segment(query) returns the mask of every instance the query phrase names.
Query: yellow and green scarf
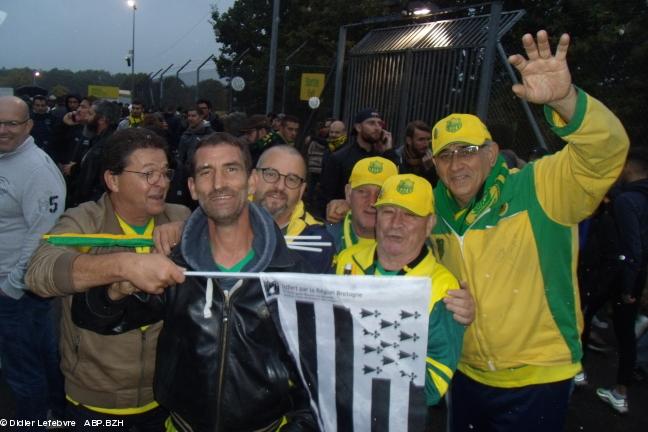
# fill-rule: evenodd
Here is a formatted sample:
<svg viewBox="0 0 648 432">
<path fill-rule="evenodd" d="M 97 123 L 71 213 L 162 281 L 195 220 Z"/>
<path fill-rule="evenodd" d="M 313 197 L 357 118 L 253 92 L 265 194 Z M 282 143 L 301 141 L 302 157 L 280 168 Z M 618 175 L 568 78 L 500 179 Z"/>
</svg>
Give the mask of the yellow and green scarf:
<svg viewBox="0 0 648 432">
<path fill-rule="evenodd" d="M 347 140 L 347 136 L 346 134 L 338 137 L 334 139 L 327 139 L 327 144 L 330 152 L 334 152 L 335 151 L 344 145 Z"/>
<path fill-rule="evenodd" d="M 446 221 L 457 234 L 463 235 L 470 225 L 472 225 L 483 212 L 488 208 L 496 204 L 500 199 L 503 186 L 509 174 L 509 170 L 503 157 L 499 155 L 495 165 L 491 170 L 484 184 L 482 192 L 475 197 L 466 207 L 460 208 L 451 193 L 441 181 L 436 186 L 435 196 L 437 213 Z"/>
<path fill-rule="evenodd" d="M 58 246 L 64 246 L 77 248 L 81 253 L 87 253 L 92 247 L 120 247 L 135 248 L 137 253 L 149 253 L 154 244 L 152 235 L 154 227 L 154 223 L 153 218 L 149 221 L 142 235 L 136 233 L 134 229 L 117 216 L 118 221 L 124 233 L 125 234 L 104 234 L 100 233 L 90 234 L 72 233 L 52 234 L 44 235 L 43 238 L 49 243 Z"/>
</svg>

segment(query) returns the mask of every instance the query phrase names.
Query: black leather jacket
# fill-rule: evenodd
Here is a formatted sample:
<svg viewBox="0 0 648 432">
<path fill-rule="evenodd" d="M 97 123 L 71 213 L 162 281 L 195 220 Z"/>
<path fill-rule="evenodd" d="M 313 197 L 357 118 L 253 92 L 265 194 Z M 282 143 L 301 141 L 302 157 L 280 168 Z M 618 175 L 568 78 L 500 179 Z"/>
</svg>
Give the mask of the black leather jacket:
<svg viewBox="0 0 648 432">
<path fill-rule="evenodd" d="M 116 334 L 161 319 L 165 321 L 158 342 L 154 388 L 156 400 L 171 411 L 177 430 L 210 431 L 239 431 L 276 430 L 285 415 L 289 422 L 281 431 L 313 431 L 317 429 L 309 407 L 309 400 L 270 315 L 258 279 L 244 280 L 227 291 L 215 280 L 210 319 L 204 316 L 206 278 L 188 277 L 182 285 L 168 288 L 163 296 L 142 297 L 144 302 L 132 295 L 119 302 L 110 302 L 104 289 L 95 289 L 75 296 L 72 315 L 76 325 L 105 334 Z M 266 212 L 250 204 L 255 237 L 253 248 L 268 272 L 307 272 L 307 264 L 287 248 L 278 229 Z M 203 266 L 198 261 L 207 262 L 197 254 L 204 252 L 194 243 L 192 257 L 186 258 L 187 243 L 201 234 L 201 229 L 194 230 L 196 235 L 187 235 L 196 219 L 205 215 L 199 207 L 189 219 L 180 245 L 173 250 L 171 258 L 179 265 L 189 269 Z M 273 242 L 258 238 L 265 235 L 273 237 Z M 260 271 L 253 266 L 243 271 Z M 271 247 L 265 251 L 259 249 Z"/>
</svg>

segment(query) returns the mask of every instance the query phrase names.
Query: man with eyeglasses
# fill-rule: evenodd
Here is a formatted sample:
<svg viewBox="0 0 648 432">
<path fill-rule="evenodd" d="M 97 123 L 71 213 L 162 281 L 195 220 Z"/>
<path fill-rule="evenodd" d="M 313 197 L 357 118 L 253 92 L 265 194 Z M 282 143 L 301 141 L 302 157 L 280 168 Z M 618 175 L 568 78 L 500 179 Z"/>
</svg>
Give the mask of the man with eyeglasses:
<svg viewBox="0 0 648 432">
<path fill-rule="evenodd" d="M 92 240 L 96 246 L 81 246 L 69 247 L 43 243 L 36 252 L 27 271 L 26 279 L 32 291 L 43 297 L 64 296 L 61 326 L 61 369 L 65 377 L 65 390 L 67 398 L 66 417 L 76 421 L 76 430 L 86 430 L 86 420 L 122 420 L 125 431 L 134 426 L 141 431 L 161 431 L 168 413 L 154 400 L 152 388 L 157 340 L 162 324 L 158 322 L 114 336 L 104 336 L 79 328 L 73 323 L 71 309 L 73 294 L 106 284 L 106 275 L 118 275 L 115 285 L 128 292 L 134 292 L 135 288 L 128 282 L 140 277 L 156 278 L 155 272 L 147 269 L 145 264 L 156 258 L 163 260 L 155 264 L 160 271 L 171 265 L 162 255 L 151 256 L 151 247 L 138 247 L 110 246 L 101 244 L 123 236 L 127 239 L 151 235 L 154 228 L 164 223 L 187 219 L 190 211 L 185 207 L 164 202 L 174 172 L 169 167 L 168 150 L 164 139 L 145 129 L 131 128 L 114 133 L 107 142 L 102 163 L 102 178 L 107 191 L 98 201 L 91 201 L 66 211 L 49 234 L 56 235 L 69 234 Z"/>
<path fill-rule="evenodd" d="M 283 233 L 288 236 L 317 236 L 321 238 L 316 242 L 330 242 L 331 246 L 318 247 L 322 252 L 315 251 L 297 250 L 300 254 L 312 267 L 316 273 L 327 273 L 330 269 L 334 252 L 333 239 L 323 224 L 306 211 L 302 198 L 306 187 L 306 165 L 301 153 L 292 146 L 280 145 L 269 148 L 261 155 L 256 168 L 259 178 L 254 195 L 254 201 L 268 211 Z"/>
<path fill-rule="evenodd" d="M 438 220 L 431 237 L 438 260 L 460 279 L 468 282 L 477 305 L 476 321 L 466 330 L 462 354 L 450 391 L 449 420 L 451 431 L 481 430 L 498 431 L 558 431 L 563 429 L 574 376 L 581 370 L 582 348 L 580 342 L 582 323 L 576 273 L 578 242 L 577 224 L 592 213 L 622 170 L 629 142 L 621 123 L 603 104 L 573 85 L 566 58 L 570 37 L 563 33 L 553 54 L 546 31 L 540 30 L 535 40 L 529 33 L 521 38 L 527 57 L 513 55 L 508 60 L 521 74 L 521 83 L 512 87 L 516 95 L 530 102 L 544 105 L 545 116 L 553 131 L 568 143 L 562 150 L 528 165 L 516 172 L 510 172 L 488 130 L 477 117 L 467 114 L 452 114 L 436 123 L 432 132 L 432 152 L 440 181 L 434 191 Z"/>
<path fill-rule="evenodd" d="M 29 116 L 29 108 L 21 99 L 11 96 L 2 96 L 0 100 L 0 350 L 3 375 L 12 392 L 16 407 L 15 418 L 29 420 L 46 420 L 48 408 L 53 409 L 56 415 L 61 415 L 63 406 L 62 381 L 58 367 L 58 354 L 51 303 L 31 294 L 23 276 L 32 254 L 37 247 L 41 236 L 50 229 L 64 210 L 65 186 L 63 178 L 57 166 L 35 143 L 30 133 L 33 123 Z"/>
</svg>

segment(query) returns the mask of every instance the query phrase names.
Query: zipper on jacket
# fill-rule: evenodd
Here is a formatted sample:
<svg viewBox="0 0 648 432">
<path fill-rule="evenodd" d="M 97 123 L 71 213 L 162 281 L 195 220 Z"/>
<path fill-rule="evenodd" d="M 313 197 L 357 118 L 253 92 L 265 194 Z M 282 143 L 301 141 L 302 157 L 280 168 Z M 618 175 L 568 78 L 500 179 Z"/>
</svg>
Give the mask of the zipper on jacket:
<svg viewBox="0 0 648 432">
<path fill-rule="evenodd" d="M 230 305 L 231 299 L 234 293 L 242 284 L 242 280 L 240 280 L 229 290 L 223 290 L 219 285 L 218 287 L 223 295 L 223 310 L 221 336 L 220 340 L 221 352 L 219 363 L 219 372 L 217 392 L 217 402 L 218 400 L 216 423 L 216 431 L 219 431 L 221 427 L 222 411 L 222 391 L 225 372 L 226 361 L 226 356 L 228 349 L 229 318 L 230 312 Z"/>
<path fill-rule="evenodd" d="M 464 249 L 464 243 L 465 235 L 470 229 L 473 226 L 484 216 L 490 212 L 491 208 L 489 207 L 482 213 L 468 226 L 464 232 L 464 235 L 459 235 L 442 216 L 441 219 L 447 227 L 457 239 L 459 243 L 460 247 L 461 259 L 463 263 L 463 267 L 467 269 L 467 265 L 465 260 Z M 476 334 L 475 340 L 482 353 L 484 353 L 486 362 L 491 372 L 496 370 L 495 364 L 490 356 L 490 351 L 485 348 L 483 343 L 482 345 L 482 340 Z M 480 330 L 479 325 L 476 325 L 476 321 L 471 324 L 476 326 L 476 332 L 482 333 Z M 478 320 L 476 316 L 475 321 Z"/>
</svg>

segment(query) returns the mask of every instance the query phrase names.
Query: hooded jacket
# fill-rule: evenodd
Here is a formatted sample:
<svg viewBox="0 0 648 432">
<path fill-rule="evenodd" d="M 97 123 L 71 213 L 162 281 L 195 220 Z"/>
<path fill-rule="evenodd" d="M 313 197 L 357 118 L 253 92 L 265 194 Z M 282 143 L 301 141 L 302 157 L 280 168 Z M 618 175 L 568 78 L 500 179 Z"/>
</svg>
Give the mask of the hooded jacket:
<svg viewBox="0 0 648 432">
<path fill-rule="evenodd" d="M 174 426 L 181 431 L 242 431 L 275 430 L 284 418 L 288 421 L 282 431 L 309 431 L 315 428 L 308 397 L 302 389 L 294 367 L 271 317 L 258 278 L 239 281 L 231 279 L 213 280 L 213 295 L 210 302 L 206 278 L 188 277 L 183 284 L 167 288 L 162 296 L 130 296 L 117 302 L 110 301 L 104 289 L 95 289 L 74 297 L 73 318 L 77 325 L 105 334 L 117 334 L 163 318 L 164 324 L 158 342 L 154 390 L 157 401 L 170 410 Z M 241 270 L 248 272 L 304 272 L 306 267 L 299 257 L 288 250 L 269 213 L 250 203 L 250 224 L 254 232 L 253 247 L 255 257 Z M 207 217 L 199 207 L 187 221 L 180 243 L 172 252 L 171 257 L 177 264 L 190 270 L 217 271 L 210 248 Z"/>
</svg>

